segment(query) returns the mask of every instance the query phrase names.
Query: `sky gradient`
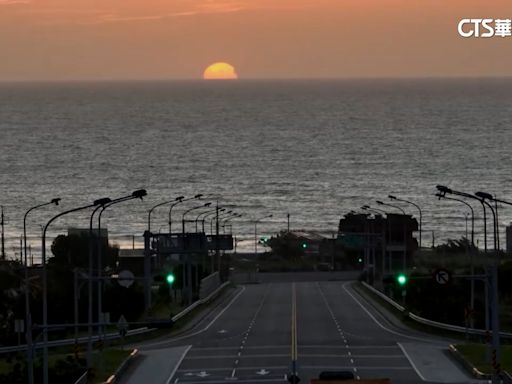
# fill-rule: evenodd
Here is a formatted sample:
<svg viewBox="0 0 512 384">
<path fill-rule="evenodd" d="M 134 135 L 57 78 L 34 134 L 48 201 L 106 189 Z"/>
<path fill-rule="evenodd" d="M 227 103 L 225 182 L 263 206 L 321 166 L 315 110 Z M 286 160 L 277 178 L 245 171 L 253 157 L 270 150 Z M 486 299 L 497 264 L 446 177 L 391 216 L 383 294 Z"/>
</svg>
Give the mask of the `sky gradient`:
<svg viewBox="0 0 512 384">
<path fill-rule="evenodd" d="M 512 18 L 511 0 L 179 0 L 0 0 L 0 80 L 113 80 L 136 79 L 200 79 L 206 66 L 218 60 L 233 64 L 240 78 L 341 78 L 364 77 L 496 76 L 512 76 L 512 38 L 464 39 L 457 35 L 457 22 L 463 18 Z"/>
</svg>

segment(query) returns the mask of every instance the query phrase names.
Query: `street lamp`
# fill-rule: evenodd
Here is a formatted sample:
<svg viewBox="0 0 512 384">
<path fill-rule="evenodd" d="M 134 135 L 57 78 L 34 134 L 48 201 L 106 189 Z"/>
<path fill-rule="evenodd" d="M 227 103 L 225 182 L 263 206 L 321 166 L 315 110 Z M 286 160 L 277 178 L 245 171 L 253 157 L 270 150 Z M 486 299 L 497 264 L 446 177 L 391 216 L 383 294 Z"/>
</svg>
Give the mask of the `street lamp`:
<svg viewBox="0 0 512 384">
<path fill-rule="evenodd" d="M 198 231 L 198 224 L 200 217 L 204 215 L 204 217 L 208 216 L 208 215 L 213 213 L 216 212 L 217 209 L 215 207 L 214 209 L 199 213 L 195 220 L 195 226 L 196 234 Z M 204 232 L 204 225 L 203 227 L 203 234 Z"/>
<path fill-rule="evenodd" d="M 376 203 L 379 205 L 387 206 L 392 207 L 401 211 L 403 215 L 407 215 L 405 211 L 400 206 L 387 203 L 385 203 L 381 201 L 377 200 Z"/>
<path fill-rule="evenodd" d="M 387 214 L 387 212 L 383 210 L 377 208 L 371 207 L 368 205 L 364 205 L 360 208 L 363 210 L 368 211 L 372 211 L 377 213 L 378 214 Z"/>
<path fill-rule="evenodd" d="M 216 217 L 211 218 L 210 223 L 210 232 L 213 233 L 213 222 L 216 221 L 217 221 L 217 225 L 220 218 L 225 217 L 225 215 L 229 215 L 229 214 L 233 213 L 233 210 L 228 210 L 230 211 L 226 211 L 221 214 L 214 216 Z"/>
<path fill-rule="evenodd" d="M 471 243 L 474 247 L 474 210 L 472 206 L 464 200 L 446 196 L 441 193 L 438 193 L 434 195 L 439 198 L 440 201 L 442 199 L 456 201 L 461 203 L 465 205 L 470 209 L 471 213 Z"/>
<path fill-rule="evenodd" d="M 184 282 L 186 282 L 186 286 L 187 300 L 190 305 L 192 301 L 192 274 L 190 262 L 190 255 L 186 249 L 186 277 L 184 276 Z M 202 205 L 195 206 L 185 211 L 182 215 L 182 241 L 183 247 L 185 244 L 185 218 L 187 214 L 192 211 L 211 206 L 212 202 L 208 202 Z"/>
<path fill-rule="evenodd" d="M 25 213 L 23 221 L 23 231 L 24 247 L 22 256 L 21 257 L 21 263 L 24 264 L 24 273 L 25 295 L 25 310 L 26 328 L 27 360 L 27 369 L 28 383 L 33 384 L 34 380 L 33 352 L 32 349 L 32 325 L 30 307 L 28 272 L 28 261 L 27 244 L 26 223 L 28 214 L 32 211 L 52 204 L 58 206 L 61 199 L 59 198 L 54 198 L 49 202 L 37 205 L 31 208 Z M 23 255 L 24 253 L 24 262 L 23 259 Z"/>
<path fill-rule="evenodd" d="M 182 202 L 184 198 L 183 196 L 179 196 L 174 199 L 162 202 L 155 205 L 149 209 L 148 214 L 148 232 L 151 232 L 151 215 L 154 210 L 159 207 L 165 205 L 172 203 L 174 203 L 171 207 Z"/>
<path fill-rule="evenodd" d="M 205 222 L 207 217 L 212 215 L 212 214 L 216 216 L 217 208 L 210 213 L 206 214 L 202 219 L 202 232 L 205 233 Z M 224 208 L 219 208 L 218 211 L 221 212 L 223 212 L 227 210 Z M 212 233 L 213 231 L 212 226 L 211 224 L 210 229 L 211 234 L 214 234 Z"/>
<path fill-rule="evenodd" d="M 185 211 L 182 215 L 182 233 L 184 236 L 185 232 L 185 217 L 187 214 L 188 213 L 195 210 L 207 207 L 210 207 L 212 203 L 210 202 L 208 202 L 202 205 L 193 207 Z"/>
<path fill-rule="evenodd" d="M 414 206 L 418 209 L 419 213 L 419 247 L 421 250 L 422 246 L 422 211 L 419 205 L 411 201 L 406 200 L 401 198 L 399 198 L 393 195 L 388 195 L 388 198 L 392 200 L 398 201 L 410 204 Z"/>
<path fill-rule="evenodd" d="M 440 201 L 442 199 L 456 201 L 461 203 L 465 205 L 470 209 L 471 215 L 471 244 L 472 248 L 470 254 L 471 258 L 470 259 L 470 274 L 474 276 L 474 255 L 475 251 L 474 236 L 474 210 L 472 206 L 464 200 L 452 197 L 449 197 L 438 192 L 435 196 L 439 198 Z M 471 309 L 474 309 L 474 279 L 471 279 L 470 284 L 470 305 Z M 474 321 L 472 316 L 471 319 L 471 328 L 475 327 L 474 326 Z M 466 232 L 467 230 L 467 215 L 466 218 Z M 467 233 L 466 236 L 467 239 Z"/>
<path fill-rule="evenodd" d="M 188 201 L 198 199 L 200 200 L 203 196 L 203 194 L 197 194 L 192 197 L 188 198 L 185 199 L 183 196 L 180 196 L 181 199 L 175 203 L 170 206 L 168 215 L 169 217 L 169 222 L 168 220 L 169 226 L 169 234 L 172 234 L 172 209 L 179 204 Z"/>
<path fill-rule="evenodd" d="M 382 231 L 382 277 L 385 273 L 386 253 L 386 236 L 389 231 L 389 221 L 384 219 L 383 218 Z M 366 211 L 375 212 L 383 217 L 383 215 L 388 215 L 388 212 L 384 210 L 372 207 L 368 205 L 364 205 L 360 208 Z M 389 273 L 392 273 L 392 258 L 390 252 L 388 256 L 388 261 Z M 386 225 L 383 224 L 386 223 Z"/>
<path fill-rule="evenodd" d="M 98 259 L 97 257 L 98 273 L 98 290 L 97 294 L 98 300 L 97 304 L 98 306 L 98 337 L 100 337 L 102 327 L 100 324 L 100 316 L 102 312 L 102 266 L 102 255 L 101 232 L 101 218 L 104 211 L 108 208 L 113 205 L 132 200 L 137 199 L 143 200 L 143 197 L 147 196 L 147 192 L 144 188 L 133 192 L 129 195 L 113 200 L 102 207 L 98 215 L 97 245 Z"/>
<path fill-rule="evenodd" d="M 405 273 L 407 266 L 407 233 L 406 212 L 400 207 L 399 206 L 387 203 L 378 200 L 375 202 L 379 205 L 392 207 L 401 211 L 404 216 L 403 240 L 404 244 L 403 251 L 403 272 Z M 389 227 L 389 222 L 388 225 Z"/>
<path fill-rule="evenodd" d="M 484 192 L 478 192 L 473 195 L 468 193 L 454 190 L 442 185 L 436 185 L 437 189 L 443 197 L 447 194 L 452 194 L 474 199 L 480 202 L 482 206 L 484 214 L 484 239 L 485 253 L 487 256 L 487 239 L 486 216 L 486 206 L 490 208 L 493 215 L 495 261 L 491 269 L 491 286 L 492 290 L 491 295 L 492 296 L 491 301 L 492 305 L 491 309 L 492 313 L 491 317 L 492 323 L 492 344 L 494 352 L 496 353 L 495 366 L 499 366 L 501 361 L 501 357 L 499 333 L 499 320 L 498 285 L 498 266 L 499 258 L 497 246 L 497 232 L 496 213 L 491 205 L 486 201 L 489 200 L 499 202 L 499 200 L 494 198 L 492 195 Z M 486 327 L 488 330 L 488 310 L 486 307 Z M 494 382 L 495 375 L 493 375 L 493 380 Z"/>
<path fill-rule="evenodd" d="M 51 223 L 57 219 L 65 215 L 79 211 L 84 210 L 104 204 L 104 199 L 100 199 L 95 201 L 91 204 L 79 207 L 62 212 L 50 219 L 43 228 L 42 239 L 42 252 L 43 296 L 43 383 L 48 384 L 48 328 L 47 283 L 46 251 L 46 236 L 47 230 Z"/>
<path fill-rule="evenodd" d="M 255 243 L 255 257 L 257 257 L 257 243 L 258 245 L 257 236 L 257 223 L 267 218 L 271 218 L 274 216 L 271 214 L 254 220 L 254 229 L 255 239 L 254 237 Z"/>
<path fill-rule="evenodd" d="M 90 217 L 89 228 L 89 238 L 88 261 L 89 268 L 87 280 L 88 284 L 88 332 L 87 355 L 87 365 L 90 370 L 92 366 L 92 335 L 93 331 L 92 327 L 93 317 L 92 313 L 93 301 L 93 281 L 92 283 L 93 275 L 93 247 L 94 243 L 93 236 L 93 223 L 94 215 L 107 204 L 111 203 L 112 201 L 109 197 L 95 200 L 95 208 L 92 212 Z"/>
<path fill-rule="evenodd" d="M 227 222 L 231 221 L 236 218 L 241 217 L 242 215 L 238 213 L 233 213 L 229 216 L 225 217 L 221 220 L 221 225 L 223 228 L 225 234 L 225 227 Z"/>
</svg>

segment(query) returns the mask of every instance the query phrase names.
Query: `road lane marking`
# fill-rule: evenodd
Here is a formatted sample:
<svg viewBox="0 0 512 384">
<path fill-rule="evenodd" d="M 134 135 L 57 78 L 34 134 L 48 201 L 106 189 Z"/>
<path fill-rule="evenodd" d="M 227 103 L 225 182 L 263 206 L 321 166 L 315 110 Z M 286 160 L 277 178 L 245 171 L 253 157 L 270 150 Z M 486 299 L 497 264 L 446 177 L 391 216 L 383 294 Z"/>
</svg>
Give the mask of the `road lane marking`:
<svg viewBox="0 0 512 384">
<path fill-rule="evenodd" d="M 291 328 L 291 357 L 292 363 L 291 371 L 293 375 L 297 376 L 297 361 L 298 357 L 297 336 L 297 308 L 296 289 L 296 285 L 294 282 L 292 285 L 292 305 Z"/>
<path fill-rule="evenodd" d="M 166 380 L 166 384 L 170 384 L 173 377 L 177 371 L 183 360 L 188 352 L 191 348 L 192 347 L 191 345 L 187 346 L 187 347 L 178 361 L 178 362 L 171 373 L 167 381 Z"/>
<path fill-rule="evenodd" d="M 147 344 L 141 344 L 141 348 L 152 347 L 162 345 L 166 345 L 173 342 L 189 338 L 197 335 L 206 331 L 217 321 L 219 317 L 223 315 L 225 311 L 231 307 L 231 306 L 246 289 L 243 285 L 240 292 L 234 296 L 230 302 L 208 323 L 207 326 L 200 330 L 190 334 L 185 335 L 167 339 L 163 341 Z"/>
<path fill-rule="evenodd" d="M 411 339 L 428 343 L 428 344 L 432 344 L 435 340 L 412 336 L 407 335 L 390 329 L 385 326 L 377 320 L 365 306 L 348 290 L 346 286 L 352 283 L 348 282 L 341 285 L 345 291 L 366 313 L 379 327 L 388 332 L 392 334 Z"/>
<path fill-rule="evenodd" d="M 192 374 L 201 372 L 206 370 L 203 368 L 198 368 L 192 369 L 180 369 L 176 371 L 179 373 L 192 373 Z M 227 367 L 222 367 L 218 368 L 207 368 L 208 372 L 231 372 L 233 368 Z M 256 370 L 261 369 L 261 366 L 244 366 L 240 367 L 236 367 L 237 371 Z M 289 366 L 285 365 L 279 366 L 266 366 L 265 369 L 277 371 L 282 370 L 289 368 Z"/>
<path fill-rule="evenodd" d="M 257 317 L 262 309 L 269 292 L 271 284 L 266 285 L 264 293 L 260 303 L 257 309 L 249 323 L 248 329 L 244 332 L 244 336 L 238 349 L 238 355 L 237 353 L 238 358 L 235 360 L 233 370 L 231 376 L 231 378 L 235 379 L 235 375 L 243 349 L 250 333 L 253 325 L 254 325 Z"/>
<path fill-rule="evenodd" d="M 409 355 L 403 346 L 399 343 L 397 343 L 397 344 L 402 351 L 405 356 L 417 374 L 423 381 L 426 381 L 426 379 L 421 373 Z"/>
<path fill-rule="evenodd" d="M 328 301 L 327 298 L 322 290 L 319 282 L 317 282 L 317 287 L 323 299 L 327 309 L 330 314 L 332 319 L 337 326 L 338 333 L 339 333 L 345 345 L 348 353 L 350 356 L 349 345 L 348 341 L 343 332 L 338 324 L 338 320 L 333 311 L 331 306 Z M 349 358 L 355 373 L 357 371 L 356 366 L 356 365 L 353 358 Z M 356 379 L 359 380 L 359 378 Z"/>
<path fill-rule="evenodd" d="M 257 383 L 276 382 L 283 382 L 287 380 L 281 379 L 266 379 L 258 378 L 260 379 L 239 380 L 235 381 L 240 384 L 247 383 Z M 204 383 L 211 384 L 225 384 L 227 380 L 232 378 L 227 378 L 224 380 L 219 380 L 197 381 L 188 381 L 185 383 L 190 384 L 206 384 Z"/>
</svg>

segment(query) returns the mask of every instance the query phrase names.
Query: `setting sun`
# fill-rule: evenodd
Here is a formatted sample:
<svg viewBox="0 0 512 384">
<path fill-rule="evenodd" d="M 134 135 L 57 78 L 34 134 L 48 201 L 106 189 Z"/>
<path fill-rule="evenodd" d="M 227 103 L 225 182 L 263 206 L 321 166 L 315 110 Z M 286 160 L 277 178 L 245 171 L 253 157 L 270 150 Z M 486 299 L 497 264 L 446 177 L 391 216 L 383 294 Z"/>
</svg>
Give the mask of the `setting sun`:
<svg viewBox="0 0 512 384">
<path fill-rule="evenodd" d="M 238 76 L 233 66 L 227 63 L 223 62 L 218 62 L 212 64 L 206 68 L 203 74 L 203 78 L 208 80 L 217 79 L 238 79 Z"/>
</svg>

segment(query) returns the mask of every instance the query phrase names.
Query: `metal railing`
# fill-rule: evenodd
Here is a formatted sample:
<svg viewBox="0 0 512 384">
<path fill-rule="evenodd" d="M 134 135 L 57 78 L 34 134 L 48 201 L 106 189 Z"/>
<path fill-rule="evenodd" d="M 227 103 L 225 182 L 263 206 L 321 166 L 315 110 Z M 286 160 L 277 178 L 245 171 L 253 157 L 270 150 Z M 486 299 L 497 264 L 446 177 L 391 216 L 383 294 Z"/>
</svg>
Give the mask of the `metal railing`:
<svg viewBox="0 0 512 384">
<path fill-rule="evenodd" d="M 401 312 L 406 314 L 409 318 L 419 323 L 433 327 L 445 330 L 461 333 L 465 333 L 475 335 L 486 335 L 487 331 L 482 329 L 468 328 L 451 324 L 442 323 L 424 318 L 407 311 L 404 307 L 397 303 L 386 295 L 380 291 L 371 286 L 365 282 L 362 282 L 363 286 L 381 298 Z M 508 332 L 500 332 L 500 337 L 510 339 L 512 339 L 512 333 Z"/>
</svg>

